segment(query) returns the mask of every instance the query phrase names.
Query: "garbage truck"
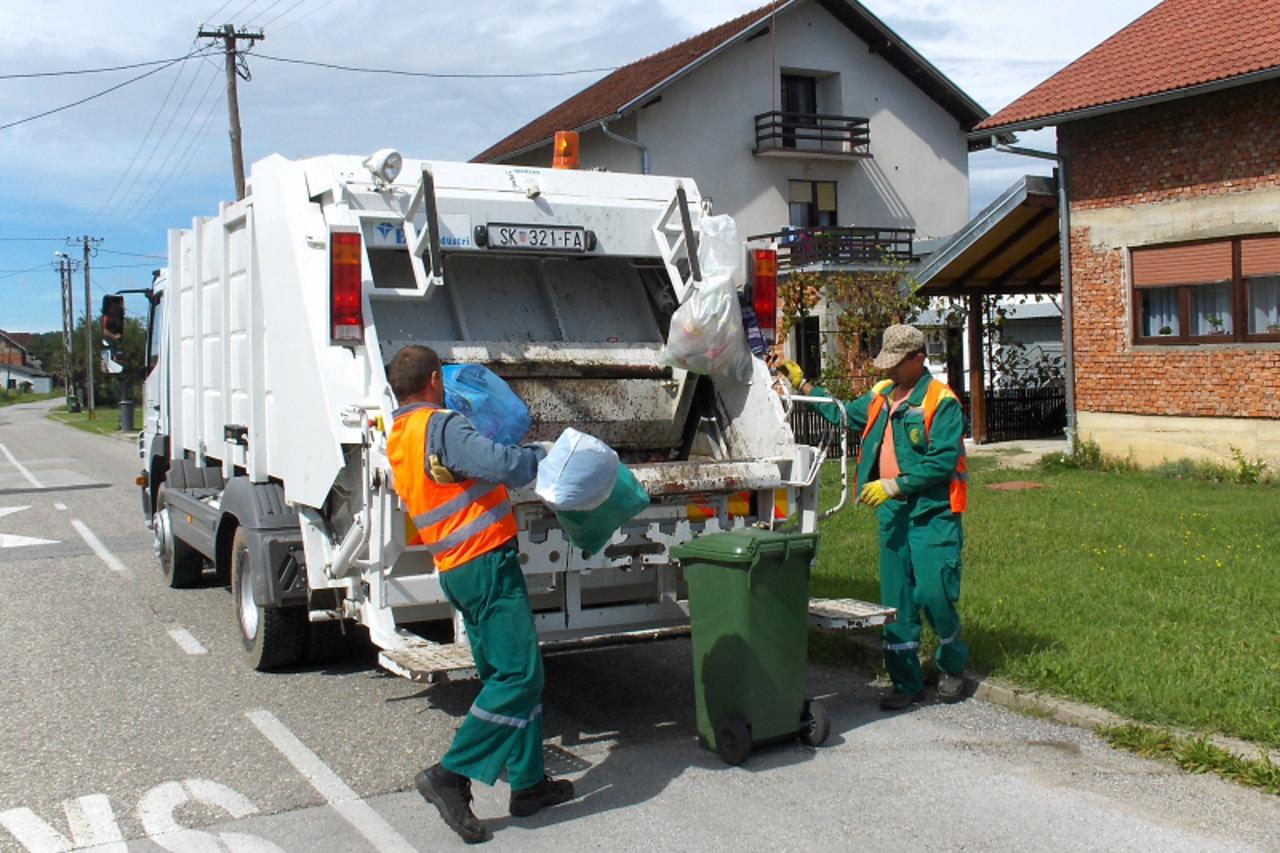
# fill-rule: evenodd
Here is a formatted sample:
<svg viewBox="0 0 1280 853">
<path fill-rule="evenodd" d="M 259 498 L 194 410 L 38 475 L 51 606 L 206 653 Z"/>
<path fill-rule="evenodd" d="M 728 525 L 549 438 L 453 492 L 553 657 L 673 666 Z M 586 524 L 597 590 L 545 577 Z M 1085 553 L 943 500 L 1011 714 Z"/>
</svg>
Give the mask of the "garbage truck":
<svg viewBox="0 0 1280 853">
<path fill-rule="evenodd" d="M 404 344 L 428 344 L 447 363 L 483 364 L 503 378 L 531 409 L 530 440 L 553 440 L 570 425 L 614 447 L 653 499 L 595 555 L 576 550 L 532 488 L 511 490 L 520 555 L 541 642 L 547 647 L 599 644 L 680 634 L 688 629 L 687 588 L 671 549 L 702 533 L 756 524 L 817 527 L 822 451 L 795 441 L 765 364 L 754 358 L 751 382 L 727 382 L 663 366 L 660 356 L 671 315 L 697 282 L 699 223 L 709 210 L 693 180 L 672 177 L 412 160 L 386 149 L 369 157 L 336 155 L 293 160 L 275 154 L 253 165 L 245 197 L 168 234 L 168 262 L 152 285 L 139 484 L 163 579 L 173 588 L 200 584 L 209 570 L 230 587 L 246 662 L 260 671 L 287 666 L 354 624 L 366 628 L 384 668 L 423 682 L 472 666 L 463 625 L 449 607 L 430 559 L 394 489 L 386 446 L 396 405 L 384 367 Z M 846 625 L 873 624 L 883 612 L 854 602 L 827 602 L 821 619 Z"/>
</svg>

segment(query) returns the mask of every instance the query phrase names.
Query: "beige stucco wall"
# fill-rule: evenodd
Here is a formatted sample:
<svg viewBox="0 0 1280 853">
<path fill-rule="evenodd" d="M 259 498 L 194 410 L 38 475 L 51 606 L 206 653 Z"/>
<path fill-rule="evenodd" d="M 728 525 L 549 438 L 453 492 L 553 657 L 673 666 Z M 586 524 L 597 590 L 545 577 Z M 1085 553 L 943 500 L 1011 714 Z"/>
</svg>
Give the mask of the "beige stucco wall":
<svg viewBox="0 0 1280 853">
<path fill-rule="evenodd" d="M 659 101 L 610 126 L 615 132 L 641 141 L 649 148 L 652 173 L 694 177 L 703 196 L 713 198 L 716 212 L 733 214 L 743 235 L 777 231 L 788 223 L 788 179 L 833 180 L 838 182 L 837 214 L 841 225 L 914 227 L 918 237 L 948 236 L 968 222 L 968 155 L 966 138 L 956 119 L 814 2 L 806 2 L 777 16 L 777 68 L 772 65 L 770 35 L 742 42 L 726 50 L 665 90 Z M 783 71 L 837 73 L 839 78 L 818 79 L 820 113 L 869 117 L 872 159 L 831 161 L 754 156 L 754 116 L 780 107 L 780 76 Z M 639 172 L 640 152 L 590 129 L 581 138 L 582 167 Z M 530 165 L 550 165 L 549 144 L 512 161 Z"/>
<path fill-rule="evenodd" d="M 1082 411 L 1077 413 L 1077 428 L 1080 439 L 1096 441 L 1104 453 L 1133 459 L 1139 465 L 1147 466 L 1180 459 L 1205 459 L 1228 463 L 1232 461 L 1231 447 L 1238 448 L 1248 459 L 1266 459 L 1273 471 L 1280 470 L 1280 420 L 1251 418 L 1197 418 L 1162 416 L 1146 416 Z"/>
</svg>

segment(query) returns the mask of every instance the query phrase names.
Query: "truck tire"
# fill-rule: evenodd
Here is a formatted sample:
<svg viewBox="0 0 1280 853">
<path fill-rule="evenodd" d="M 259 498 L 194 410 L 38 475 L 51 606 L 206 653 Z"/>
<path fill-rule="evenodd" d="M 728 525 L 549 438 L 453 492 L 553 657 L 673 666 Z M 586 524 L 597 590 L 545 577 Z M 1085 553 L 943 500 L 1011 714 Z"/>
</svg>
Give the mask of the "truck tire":
<svg viewBox="0 0 1280 853">
<path fill-rule="evenodd" d="M 196 585 L 203 575 L 204 559 L 201 554 L 174 535 L 168 505 L 166 484 L 161 484 L 158 489 L 155 513 L 152 520 L 154 547 L 160 564 L 162 575 L 170 588 L 187 588 Z"/>
<path fill-rule="evenodd" d="M 305 610 L 299 607 L 277 608 L 265 608 L 258 604 L 254 596 L 252 578 L 252 557 L 247 538 L 242 529 L 237 529 L 233 537 L 230 573 L 233 604 L 247 663 L 256 671 L 268 671 L 296 664 L 305 652 L 308 635 L 308 625 Z"/>
</svg>

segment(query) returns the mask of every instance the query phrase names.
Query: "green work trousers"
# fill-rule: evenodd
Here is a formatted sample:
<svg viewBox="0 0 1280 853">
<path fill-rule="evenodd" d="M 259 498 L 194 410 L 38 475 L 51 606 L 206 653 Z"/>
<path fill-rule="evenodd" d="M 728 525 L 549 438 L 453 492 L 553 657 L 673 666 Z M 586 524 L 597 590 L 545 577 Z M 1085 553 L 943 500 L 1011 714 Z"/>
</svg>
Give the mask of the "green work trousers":
<svg viewBox="0 0 1280 853">
<path fill-rule="evenodd" d="M 512 789 L 534 787 L 544 776 L 541 695 L 544 683 L 543 666 L 524 578 L 515 548 L 502 547 L 440 574 L 441 585 L 447 598 L 462 617 L 483 686 L 441 762 L 445 769 L 492 785 L 505 767 Z"/>
<path fill-rule="evenodd" d="M 963 534 L 961 516 L 941 508 L 922 517 L 911 518 L 911 500 L 889 500 L 876 511 L 879 524 L 881 602 L 897 609 L 897 620 L 884 628 L 884 656 L 886 668 L 897 691 L 914 695 L 924 689 L 919 654 L 922 612 L 940 640 L 935 659 L 940 670 L 955 675 L 962 673 L 968 657 L 968 647 L 960 640 L 960 618 L 955 606 L 960 594 Z"/>
</svg>

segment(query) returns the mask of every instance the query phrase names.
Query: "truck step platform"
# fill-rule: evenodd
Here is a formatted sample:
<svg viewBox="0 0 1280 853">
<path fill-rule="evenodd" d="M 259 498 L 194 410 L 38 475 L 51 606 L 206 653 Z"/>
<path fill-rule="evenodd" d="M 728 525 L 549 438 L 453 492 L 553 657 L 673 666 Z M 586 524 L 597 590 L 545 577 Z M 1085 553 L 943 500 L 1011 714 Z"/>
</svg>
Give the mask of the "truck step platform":
<svg viewBox="0 0 1280 853">
<path fill-rule="evenodd" d="M 896 609 L 851 598 L 844 599 L 811 599 L 809 607 L 810 624 L 820 628 L 832 630 L 855 630 L 882 626 L 896 621 Z"/>
<path fill-rule="evenodd" d="M 465 643 L 425 644 L 397 650 L 388 650 L 380 652 L 378 660 L 382 667 L 395 674 L 415 682 L 430 683 L 440 680 L 449 673 L 474 669 L 474 662 L 469 644 Z"/>
</svg>

